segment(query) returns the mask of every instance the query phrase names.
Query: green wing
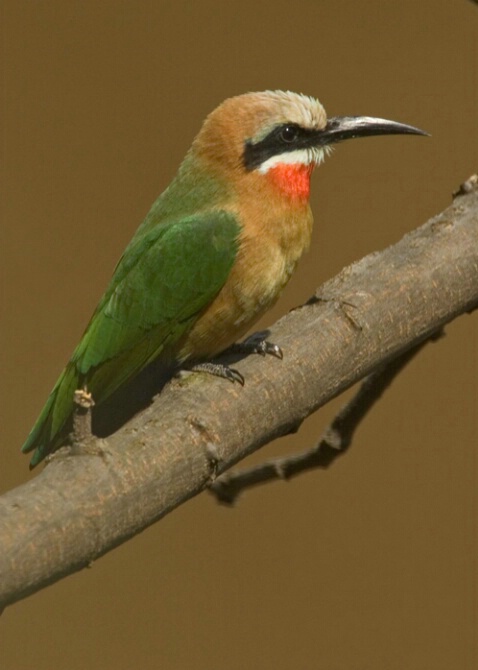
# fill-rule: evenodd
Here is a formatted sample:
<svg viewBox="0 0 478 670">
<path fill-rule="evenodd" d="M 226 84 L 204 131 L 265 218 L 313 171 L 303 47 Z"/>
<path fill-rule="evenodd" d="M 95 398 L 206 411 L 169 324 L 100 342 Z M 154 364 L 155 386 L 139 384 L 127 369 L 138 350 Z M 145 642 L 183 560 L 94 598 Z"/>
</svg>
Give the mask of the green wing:
<svg viewBox="0 0 478 670">
<path fill-rule="evenodd" d="M 48 454 L 60 446 L 65 439 L 74 407 L 73 398 L 75 390 L 86 385 L 98 405 L 120 386 L 130 379 L 164 351 L 170 351 L 174 345 L 192 326 L 200 313 L 216 296 L 224 284 L 234 263 L 237 250 L 239 227 L 235 217 L 223 211 L 213 211 L 158 225 L 144 232 L 138 231 L 117 266 L 111 281 L 70 361 L 58 380 L 22 449 L 25 453 L 35 450 L 30 464 L 33 468 Z"/>
</svg>

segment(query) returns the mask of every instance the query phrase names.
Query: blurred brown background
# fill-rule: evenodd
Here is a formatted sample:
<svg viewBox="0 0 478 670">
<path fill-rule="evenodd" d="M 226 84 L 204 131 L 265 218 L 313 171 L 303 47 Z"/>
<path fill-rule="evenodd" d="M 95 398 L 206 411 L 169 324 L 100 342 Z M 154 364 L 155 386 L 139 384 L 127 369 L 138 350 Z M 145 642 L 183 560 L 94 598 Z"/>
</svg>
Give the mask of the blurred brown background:
<svg viewBox="0 0 478 670">
<path fill-rule="evenodd" d="M 315 0 L 228 3 L 215 1 L 2 1 L 2 273 L 1 420 L 2 464 L 0 487 L 2 492 L 28 479 L 28 460 L 18 450 L 106 285 L 118 257 L 156 196 L 169 182 L 205 115 L 226 97 L 251 90 L 283 88 L 318 96 L 330 114 L 372 114 L 411 123 L 431 132 L 432 138 L 377 138 L 346 143 L 315 173 L 312 198 L 316 227 L 313 247 L 266 324 L 309 297 L 316 286 L 355 259 L 392 243 L 450 203 L 452 191 L 478 167 L 478 7 L 465 0 L 409 0 L 404 2 Z M 447 329 L 447 338 L 429 347 L 401 376 L 361 428 L 351 452 L 329 470 L 250 492 L 231 510 L 219 506 L 205 493 L 93 566 L 6 610 L 0 620 L 0 667 L 5 670 L 230 668 L 360 670 L 477 668 L 477 570 L 478 314 L 461 317 Z M 270 446 L 252 460 L 309 446 L 343 402 L 343 397 L 308 421 L 298 435 Z"/>
</svg>

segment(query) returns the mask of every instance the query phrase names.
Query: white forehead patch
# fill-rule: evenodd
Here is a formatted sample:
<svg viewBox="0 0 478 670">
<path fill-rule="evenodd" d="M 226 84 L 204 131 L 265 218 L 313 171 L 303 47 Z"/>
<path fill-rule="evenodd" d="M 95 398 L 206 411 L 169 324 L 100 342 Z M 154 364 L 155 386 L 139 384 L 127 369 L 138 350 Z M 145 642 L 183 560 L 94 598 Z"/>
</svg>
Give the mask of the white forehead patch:
<svg viewBox="0 0 478 670">
<path fill-rule="evenodd" d="M 326 114 L 324 108 L 318 100 L 312 97 L 288 91 L 275 91 L 270 93 L 271 97 L 276 99 L 284 115 L 284 122 L 290 121 L 299 125 L 305 128 L 317 129 L 324 128 L 326 121 Z"/>
<path fill-rule="evenodd" d="M 321 104 L 317 99 L 307 96 L 288 91 L 264 91 L 266 92 L 255 94 L 258 100 L 262 100 L 267 111 L 268 115 L 268 122 L 260 130 L 253 140 L 257 142 L 264 138 L 271 130 L 274 126 L 286 123 L 293 123 L 307 129 L 319 130 L 325 127 L 327 119 L 325 110 Z"/>
</svg>

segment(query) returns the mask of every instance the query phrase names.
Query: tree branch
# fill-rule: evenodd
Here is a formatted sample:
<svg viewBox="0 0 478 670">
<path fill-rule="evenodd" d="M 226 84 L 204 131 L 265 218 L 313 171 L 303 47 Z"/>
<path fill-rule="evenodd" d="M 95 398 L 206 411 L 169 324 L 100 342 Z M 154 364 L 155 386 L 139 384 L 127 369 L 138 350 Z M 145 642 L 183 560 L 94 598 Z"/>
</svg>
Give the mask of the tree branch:
<svg viewBox="0 0 478 670">
<path fill-rule="evenodd" d="M 250 356 L 236 364 L 247 381 L 244 388 L 198 373 L 171 382 L 146 410 L 105 441 L 97 440 L 94 449 L 61 449 L 36 479 L 0 497 L 0 608 L 32 593 L 89 564 L 207 487 L 213 478 L 262 445 L 297 428 L 305 418 L 323 404 L 398 355 L 427 338 L 446 323 L 478 306 L 478 190 L 459 196 L 449 208 L 392 247 L 370 255 L 347 268 L 320 288 L 313 302 L 288 314 L 271 329 L 270 336 L 284 351 L 284 360 Z"/>
<path fill-rule="evenodd" d="M 353 437 L 360 424 L 395 378 L 404 368 L 423 348 L 431 340 L 426 340 L 401 354 L 369 375 L 362 383 L 359 389 L 351 399 L 339 412 L 317 442 L 312 448 L 301 453 L 273 459 L 247 469 L 234 471 L 222 475 L 211 483 L 209 490 L 222 504 L 233 505 L 240 494 L 246 489 L 272 481 L 284 481 L 310 470 L 317 469 L 327 469 L 340 456 L 346 453 L 352 442 Z M 430 338 L 436 340 L 443 335 L 441 330 Z"/>
</svg>

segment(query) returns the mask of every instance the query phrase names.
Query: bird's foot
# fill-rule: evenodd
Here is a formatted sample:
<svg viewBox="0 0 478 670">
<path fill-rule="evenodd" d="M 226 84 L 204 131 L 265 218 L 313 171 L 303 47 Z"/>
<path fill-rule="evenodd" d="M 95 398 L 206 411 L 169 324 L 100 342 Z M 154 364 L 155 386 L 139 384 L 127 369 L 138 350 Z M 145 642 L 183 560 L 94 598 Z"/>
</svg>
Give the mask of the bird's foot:
<svg viewBox="0 0 478 670">
<path fill-rule="evenodd" d="M 234 383 L 237 382 L 243 387 L 245 381 L 243 375 L 236 370 L 224 364 L 211 362 L 204 362 L 193 365 L 188 369 L 195 372 L 205 372 L 228 380 Z"/>
<path fill-rule="evenodd" d="M 233 344 L 228 351 L 232 353 L 253 354 L 258 354 L 263 356 L 270 355 L 282 360 L 283 358 L 283 352 L 279 346 L 267 340 L 263 337 L 264 333 L 260 331 L 259 333 L 255 333 L 242 342 Z"/>
<path fill-rule="evenodd" d="M 224 352 L 226 354 L 258 354 L 263 356 L 270 355 L 280 359 L 284 358 L 281 348 L 277 345 L 272 343 L 265 339 L 264 332 L 259 332 L 254 334 L 241 343 L 235 343 Z M 203 362 L 190 366 L 189 370 L 195 372 L 205 372 L 228 380 L 234 383 L 239 383 L 242 387 L 245 382 L 243 375 L 237 370 L 219 362 Z"/>
</svg>

